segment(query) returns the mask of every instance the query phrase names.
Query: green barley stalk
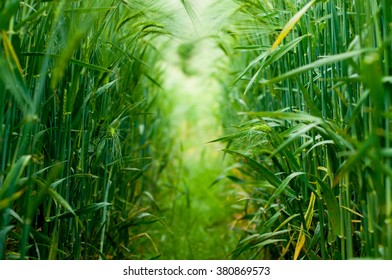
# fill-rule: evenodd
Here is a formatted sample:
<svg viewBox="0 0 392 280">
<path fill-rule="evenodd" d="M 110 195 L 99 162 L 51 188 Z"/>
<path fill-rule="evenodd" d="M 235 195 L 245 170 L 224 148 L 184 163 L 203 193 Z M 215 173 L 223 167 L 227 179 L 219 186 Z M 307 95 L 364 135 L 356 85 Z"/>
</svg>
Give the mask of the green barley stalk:
<svg viewBox="0 0 392 280">
<path fill-rule="evenodd" d="M 350 2 L 340 0 L 299 2 L 287 0 L 268 6 L 263 22 L 259 20 L 261 1 L 238 1 L 239 8 L 230 27 L 237 36 L 236 49 L 242 50 L 241 54 L 232 53 L 242 59 L 242 68 L 232 68 L 238 72 L 235 84 L 228 94 L 234 112 L 246 112 L 232 118 L 233 124 L 247 122 L 247 126 L 240 126 L 241 134 L 235 132 L 220 139 L 230 144 L 228 152 L 243 160 L 243 172 L 249 174 L 262 185 L 269 184 L 263 195 L 252 195 L 251 200 L 255 209 L 264 209 L 264 216 L 254 211 L 249 222 L 256 225 L 270 222 L 268 232 L 273 232 L 276 228 L 288 230 L 278 239 L 264 240 L 260 231 L 246 231 L 239 247 L 233 253 L 236 258 L 247 252 L 255 252 L 257 258 L 294 258 L 298 253 L 300 258 L 315 259 L 391 258 L 390 221 L 391 201 L 390 178 L 390 155 L 386 152 L 390 147 L 389 108 L 389 84 L 390 68 L 388 62 L 391 54 L 390 33 L 391 11 L 386 1 Z M 311 193 L 317 194 L 317 206 L 309 208 L 315 212 L 311 224 L 306 226 L 305 213 L 311 204 Z M 298 172 L 305 174 L 285 185 L 279 184 Z M 270 127 L 256 135 L 252 132 L 260 125 Z M 245 237 L 249 234 L 260 237 L 259 242 Z M 239 108 L 236 103 L 240 100 L 248 106 Z M 243 17 L 254 24 L 244 25 Z M 236 97 L 239 90 L 246 94 Z M 269 217 L 281 217 L 273 222 Z M 279 224 L 288 219 L 291 223 Z M 303 247 L 302 253 L 294 250 Z M 271 198 L 276 202 L 272 208 Z M 305 239 L 301 236 L 306 230 Z"/>
<path fill-rule="evenodd" d="M 158 76 L 150 66 L 157 50 L 152 47 L 152 42 L 160 36 L 169 33 L 164 29 L 165 17 L 158 4 L 148 6 L 142 1 L 32 1 L 20 1 L 8 0 L 0 5 L 1 22 L 0 75 L 0 119 L 1 123 L 0 142 L 0 258 L 5 259 L 69 259 L 146 258 L 157 255 L 155 245 L 151 243 L 141 225 L 157 220 L 148 211 L 148 202 L 141 198 L 149 183 L 141 183 L 143 175 L 152 167 L 150 155 L 147 146 L 150 140 L 149 128 L 156 120 L 153 115 L 146 116 L 154 96 L 157 92 Z M 147 239 L 146 251 L 142 253 L 134 250 Z M 134 129 L 142 123 L 146 128 L 144 133 Z"/>
</svg>

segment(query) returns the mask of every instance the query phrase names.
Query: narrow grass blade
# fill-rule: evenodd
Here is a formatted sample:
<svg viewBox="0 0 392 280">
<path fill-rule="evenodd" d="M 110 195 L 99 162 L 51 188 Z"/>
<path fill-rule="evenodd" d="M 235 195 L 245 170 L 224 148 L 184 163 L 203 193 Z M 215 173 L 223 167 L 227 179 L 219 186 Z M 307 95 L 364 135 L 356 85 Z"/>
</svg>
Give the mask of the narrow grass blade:
<svg viewBox="0 0 392 280">
<path fill-rule="evenodd" d="M 312 0 L 307 4 L 291 18 L 283 28 L 281 32 L 278 36 L 276 40 L 273 44 L 271 49 L 274 50 L 283 40 L 287 35 L 294 27 L 295 25 L 301 18 L 311 6 L 317 2 L 317 0 Z"/>
<path fill-rule="evenodd" d="M 31 159 L 31 155 L 25 155 L 21 157 L 12 165 L 12 166 L 6 177 L 2 186 L 1 185 L 0 194 L 0 198 L 4 199 L 5 198 L 16 193 L 16 187 L 20 178 L 24 171 L 24 170 Z"/>
<path fill-rule="evenodd" d="M 286 79 L 293 77 L 297 75 L 316 68 L 327 65 L 353 58 L 360 56 L 361 54 L 375 52 L 378 50 L 374 49 L 368 48 L 370 49 L 363 49 L 351 51 L 335 55 L 332 55 L 328 57 L 320 59 L 304 66 L 299 67 L 269 80 L 261 80 L 260 83 L 263 84 L 273 84 Z"/>
<path fill-rule="evenodd" d="M 277 197 L 281 195 L 282 192 L 286 191 L 286 193 L 291 194 L 292 199 L 293 198 L 297 198 L 294 191 L 293 190 L 289 191 L 285 190 L 287 189 L 291 189 L 288 186 L 289 182 L 296 177 L 306 174 L 303 172 L 294 172 L 284 179 L 271 196 L 267 203 L 266 204 L 265 208 L 267 208 Z"/>
</svg>

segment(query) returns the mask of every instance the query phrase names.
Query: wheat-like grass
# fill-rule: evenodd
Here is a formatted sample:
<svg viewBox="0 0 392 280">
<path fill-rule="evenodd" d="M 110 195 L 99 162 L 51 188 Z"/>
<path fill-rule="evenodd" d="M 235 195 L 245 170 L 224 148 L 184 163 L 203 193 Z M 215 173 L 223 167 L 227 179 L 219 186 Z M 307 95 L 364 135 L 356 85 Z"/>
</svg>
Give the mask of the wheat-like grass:
<svg viewBox="0 0 392 280">
<path fill-rule="evenodd" d="M 264 1 L 236 1 L 239 7 L 233 17 L 235 23 L 227 26 L 237 37 L 233 44 L 243 53 L 232 52 L 232 56 L 240 57 L 241 63 L 236 62 L 233 68 L 238 74 L 234 88 L 227 91 L 232 106 L 226 111 L 233 123 L 245 122 L 252 124 L 244 131 L 244 126 L 219 140 L 230 143 L 227 153 L 234 154 L 243 160 L 244 172 L 254 172 L 254 180 L 259 180 L 263 186 L 266 180 L 270 185 L 262 196 L 252 194 L 250 201 L 256 209 L 263 209 L 262 213 L 257 211 L 247 216 L 255 227 L 247 232 L 253 238 L 244 238 L 233 254 L 234 258 L 249 252 L 251 257 L 272 258 L 338 259 L 367 258 L 392 258 L 390 219 L 391 215 L 390 164 L 390 98 L 391 10 L 386 1 L 286 1 L 265 5 Z M 251 140 L 241 135 L 249 135 L 260 122 L 270 127 L 271 132 L 265 131 L 263 138 L 255 134 Z M 272 234 L 270 242 L 266 242 L 263 236 L 266 232 L 274 233 L 278 229 L 286 229 L 277 240 Z M 265 147 L 255 149 L 255 140 Z M 242 96 L 237 91 L 244 92 Z"/>
</svg>

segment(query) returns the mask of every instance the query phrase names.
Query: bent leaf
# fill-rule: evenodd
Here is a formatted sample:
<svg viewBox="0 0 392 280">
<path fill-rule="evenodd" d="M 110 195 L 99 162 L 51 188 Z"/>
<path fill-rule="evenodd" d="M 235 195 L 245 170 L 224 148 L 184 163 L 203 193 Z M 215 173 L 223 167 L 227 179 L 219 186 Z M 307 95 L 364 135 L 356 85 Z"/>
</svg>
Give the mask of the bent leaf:
<svg viewBox="0 0 392 280">
<path fill-rule="evenodd" d="M 273 45 L 271 49 L 272 50 L 274 50 L 283 40 L 294 27 L 296 24 L 306 12 L 313 4 L 317 2 L 317 0 L 312 0 L 293 16 L 289 21 L 284 27 L 276 40 Z"/>
</svg>

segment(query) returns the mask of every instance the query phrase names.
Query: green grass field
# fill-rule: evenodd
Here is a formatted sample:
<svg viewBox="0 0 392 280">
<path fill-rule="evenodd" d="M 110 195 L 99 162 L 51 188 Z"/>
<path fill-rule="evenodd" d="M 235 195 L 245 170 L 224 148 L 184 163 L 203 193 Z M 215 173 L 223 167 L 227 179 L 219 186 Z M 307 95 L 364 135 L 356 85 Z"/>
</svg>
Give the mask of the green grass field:
<svg viewBox="0 0 392 280">
<path fill-rule="evenodd" d="M 277 259 L 335 260 L 356 259 L 392 259 L 392 180 L 391 119 L 392 69 L 392 6 L 389 0 L 348 1 L 340 0 L 230 0 L 226 1 L 58 0 L 4 0 L 0 5 L 0 259 Z"/>
</svg>

